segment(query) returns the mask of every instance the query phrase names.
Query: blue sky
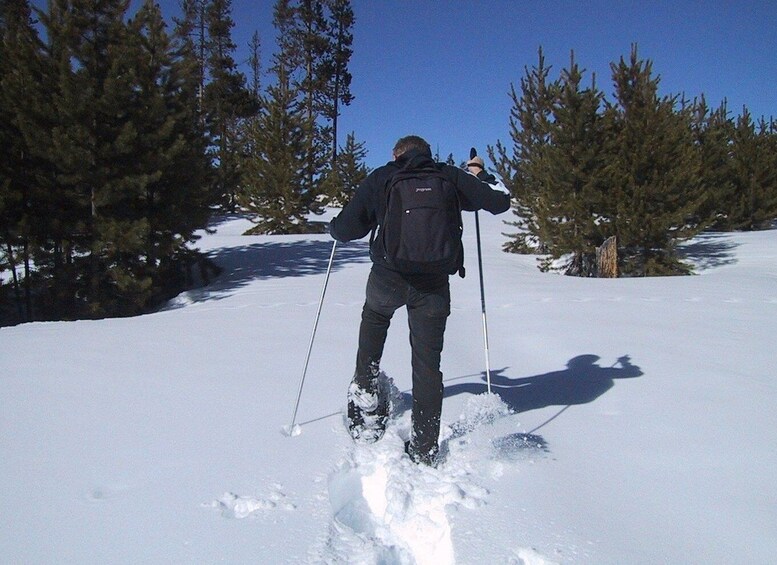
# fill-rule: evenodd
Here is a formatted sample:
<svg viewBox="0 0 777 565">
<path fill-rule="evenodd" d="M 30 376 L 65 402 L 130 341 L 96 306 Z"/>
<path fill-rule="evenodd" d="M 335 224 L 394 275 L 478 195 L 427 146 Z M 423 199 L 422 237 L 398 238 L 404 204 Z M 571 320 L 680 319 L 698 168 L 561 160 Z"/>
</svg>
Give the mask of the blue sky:
<svg viewBox="0 0 777 565">
<path fill-rule="evenodd" d="M 685 93 L 689 98 L 703 93 L 714 107 L 727 97 L 730 109 L 738 115 L 745 104 L 756 117 L 777 115 L 777 1 L 710 2 L 685 0 L 632 2 L 604 1 L 516 1 L 355 0 L 354 53 L 351 62 L 353 103 L 344 109 L 341 119 L 342 132 L 354 131 L 369 151 L 368 164 L 374 168 L 391 158 L 390 152 L 397 137 L 413 132 L 426 138 L 444 159 L 451 152 L 457 160 L 465 158 L 472 144 L 484 152 L 486 145 L 509 140 L 510 83 L 518 84 L 526 67 L 536 64 L 538 46 L 542 46 L 553 77 L 568 64 L 571 49 L 582 67 L 596 73 L 597 83 L 609 97 L 612 91 L 609 64 L 630 53 L 631 43 L 638 43 L 640 57 L 652 60 L 654 72 L 661 76 L 661 94 Z M 271 22 L 273 1 L 233 0 L 236 44 L 245 45 L 255 29 L 260 31 L 265 65 L 274 47 L 275 37 Z"/>
<path fill-rule="evenodd" d="M 354 30 L 354 54 L 351 61 L 353 103 L 341 113 L 341 134 L 354 131 L 358 140 L 366 142 L 368 166 L 375 167 L 387 161 L 396 138 L 412 133 L 425 137 L 444 159 L 451 152 L 457 160 L 465 158 L 473 145 L 485 152 L 486 145 L 509 141 L 510 83 L 518 85 L 526 67 L 536 64 L 538 46 L 542 46 L 553 77 L 568 64 L 571 49 L 580 65 L 597 76 L 597 83 L 608 96 L 612 93 L 609 63 L 629 56 L 631 44 L 637 42 L 641 58 L 653 60 L 653 71 L 661 77 L 661 94 L 685 93 L 689 99 L 704 93 L 710 105 L 717 106 L 725 97 L 734 116 L 746 105 L 754 116 L 777 117 L 777 8 L 776 1 L 675 1 L 468 0 L 352 0 L 356 19 Z M 272 23 L 273 0 L 232 0 L 234 21 L 233 37 L 239 48 L 237 59 L 245 62 L 250 36 L 258 29 L 261 38 L 263 66 L 267 69 L 276 42 Z M 178 0 L 161 0 L 163 12 L 168 19 L 178 11 Z"/>
</svg>

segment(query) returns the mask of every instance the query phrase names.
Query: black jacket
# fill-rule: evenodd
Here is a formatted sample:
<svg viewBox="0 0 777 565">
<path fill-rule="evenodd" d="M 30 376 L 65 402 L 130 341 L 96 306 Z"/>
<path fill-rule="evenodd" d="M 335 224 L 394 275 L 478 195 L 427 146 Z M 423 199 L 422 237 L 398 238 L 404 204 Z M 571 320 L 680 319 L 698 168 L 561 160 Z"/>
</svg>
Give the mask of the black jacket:
<svg viewBox="0 0 777 565">
<path fill-rule="evenodd" d="M 385 188 L 390 178 L 402 168 L 418 168 L 434 166 L 449 178 L 458 190 L 462 210 L 472 211 L 484 209 L 496 215 L 510 209 L 510 198 L 507 193 L 495 189 L 483 180 L 494 179 L 483 170 L 477 177 L 454 166 L 434 162 L 429 156 L 417 151 L 409 151 L 398 158 L 375 170 L 358 186 L 352 199 L 330 223 L 330 233 L 336 241 L 344 242 L 363 238 L 377 227 L 384 206 Z"/>
</svg>

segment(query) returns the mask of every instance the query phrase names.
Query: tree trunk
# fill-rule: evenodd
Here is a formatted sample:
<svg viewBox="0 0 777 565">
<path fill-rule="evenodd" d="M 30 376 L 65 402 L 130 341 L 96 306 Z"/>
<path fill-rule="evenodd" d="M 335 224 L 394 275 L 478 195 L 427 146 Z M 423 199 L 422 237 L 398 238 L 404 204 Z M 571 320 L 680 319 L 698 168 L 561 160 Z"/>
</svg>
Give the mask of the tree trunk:
<svg viewBox="0 0 777 565">
<path fill-rule="evenodd" d="M 603 242 L 601 246 L 596 249 L 597 274 L 599 278 L 618 278 L 617 240 L 615 236 L 611 236 Z"/>
<path fill-rule="evenodd" d="M 10 237 L 7 242 L 7 254 L 10 268 L 12 272 L 14 294 L 17 306 L 17 310 L 20 321 L 24 320 L 24 316 L 19 282 L 16 268 L 16 264 L 13 252 L 13 248 L 10 242 Z"/>
</svg>

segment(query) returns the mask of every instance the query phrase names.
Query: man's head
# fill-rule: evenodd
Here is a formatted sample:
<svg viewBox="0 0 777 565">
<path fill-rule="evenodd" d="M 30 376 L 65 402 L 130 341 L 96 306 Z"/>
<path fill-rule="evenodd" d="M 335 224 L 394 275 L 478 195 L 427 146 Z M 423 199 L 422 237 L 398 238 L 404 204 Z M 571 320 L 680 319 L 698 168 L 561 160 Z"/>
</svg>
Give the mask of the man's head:
<svg viewBox="0 0 777 565">
<path fill-rule="evenodd" d="M 410 135 L 399 139 L 393 149 L 393 155 L 395 159 L 407 152 L 412 150 L 416 150 L 430 157 L 432 156 L 430 145 L 422 138 L 414 135 Z"/>
</svg>

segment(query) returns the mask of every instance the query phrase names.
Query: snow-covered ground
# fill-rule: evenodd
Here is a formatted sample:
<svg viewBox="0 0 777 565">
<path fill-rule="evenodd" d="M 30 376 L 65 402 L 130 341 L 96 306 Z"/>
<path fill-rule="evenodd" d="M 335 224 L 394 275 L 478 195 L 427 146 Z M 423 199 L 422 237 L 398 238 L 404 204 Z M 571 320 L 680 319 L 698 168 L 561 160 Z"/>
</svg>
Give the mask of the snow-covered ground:
<svg viewBox="0 0 777 565">
<path fill-rule="evenodd" d="M 297 418 L 303 433 L 291 438 L 280 431 L 289 425 L 332 242 L 327 236 L 244 237 L 245 219 L 224 220 L 200 245 L 226 270 L 210 287 L 185 293 L 159 313 L 129 319 L 29 324 L 0 330 L 0 563 L 490 563 L 541 564 L 772 563 L 777 560 L 777 249 L 777 232 L 703 235 L 686 247 L 701 276 L 645 279 L 588 280 L 539 273 L 534 258 L 501 253 L 503 217 L 481 214 L 494 397 L 487 395 L 473 217 L 465 218 L 469 277 L 452 279 L 453 306 L 443 356 L 446 391 L 443 415 L 444 462 L 437 470 L 415 466 L 403 455 L 402 440 L 409 432 L 409 349 L 405 314 L 397 312 L 381 366 L 394 388 L 394 418 L 384 439 L 373 446 L 354 446 L 343 426 L 344 395 L 353 369 L 358 324 L 369 263 L 364 241 L 338 247 Z"/>
</svg>

